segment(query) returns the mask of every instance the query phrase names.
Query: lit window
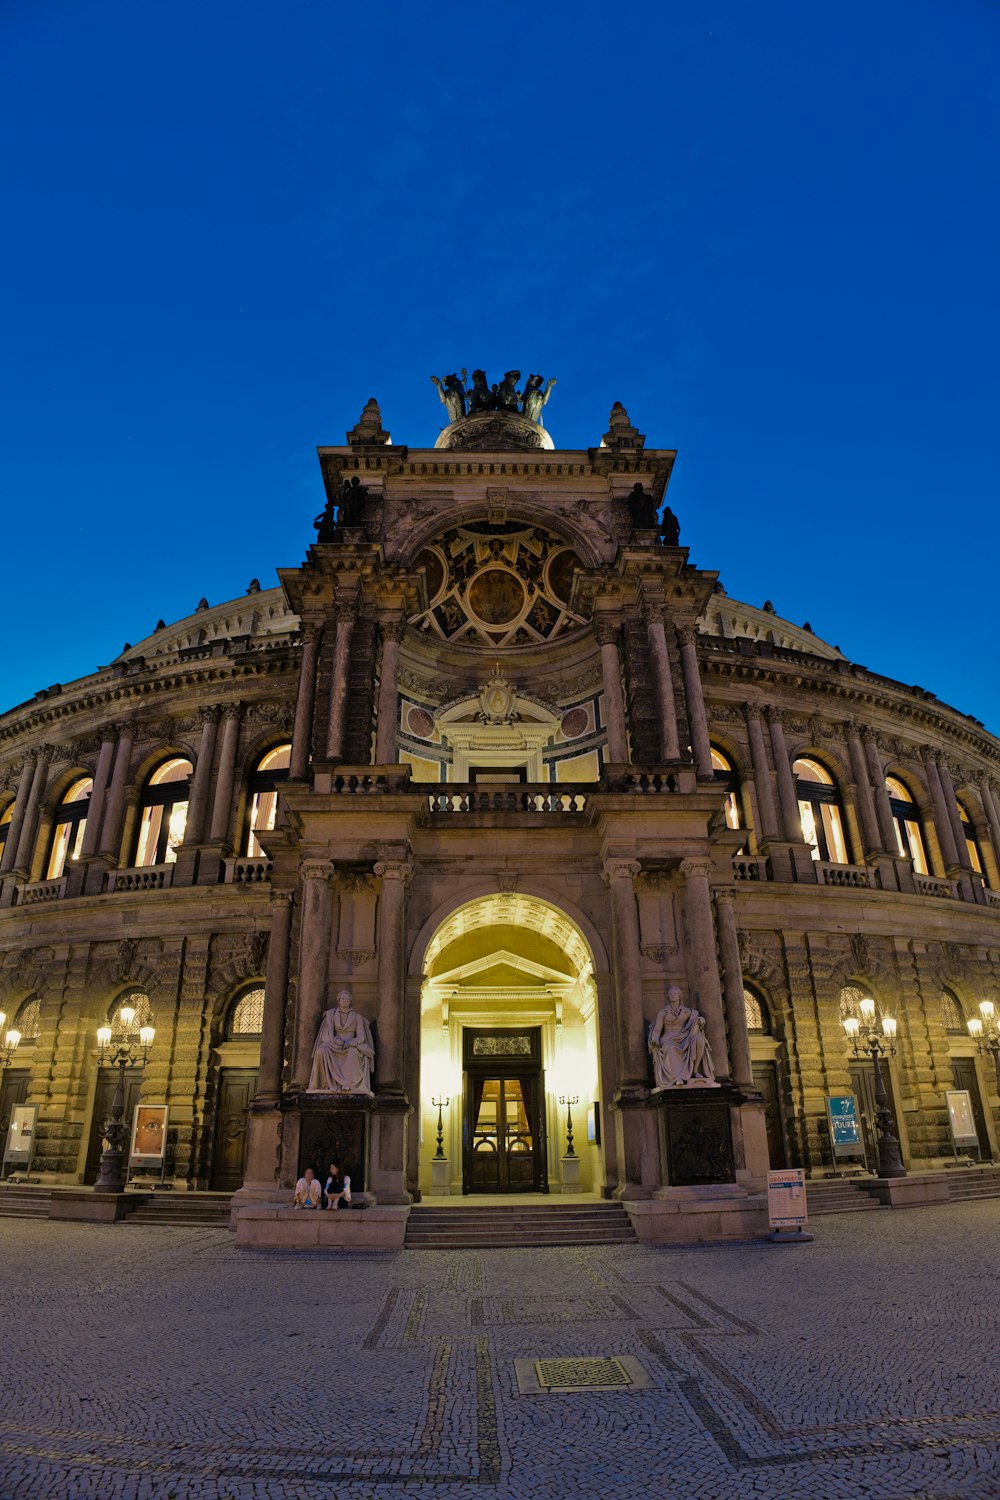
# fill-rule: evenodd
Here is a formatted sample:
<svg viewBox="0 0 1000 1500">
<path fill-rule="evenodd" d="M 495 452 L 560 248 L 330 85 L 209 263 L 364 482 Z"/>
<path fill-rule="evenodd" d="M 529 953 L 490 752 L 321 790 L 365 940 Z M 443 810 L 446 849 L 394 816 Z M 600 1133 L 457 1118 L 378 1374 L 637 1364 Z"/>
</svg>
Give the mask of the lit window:
<svg viewBox="0 0 1000 1500">
<path fill-rule="evenodd" d="M 738 777 L 731 763 L 723 753 L 713 746 L 711 750 L 711 759 L 716 782 L 728 789 L 725 804 L 725 814 L 728 827 L 732 829 L 742 828 Z"/>
<path fill-rule="evenodd" d="M 260 1036 L 263 1024 L 265 992 L 263 986 L 257 985 L 245 989 L 236 999 L 230 1009 L 228 1021 L 227 1034 L 230 1038 L 245 1037 L 254 1038 Z"/>
<path fill-rule="evenodd" d="M 795 761 L 793 767 L 803 839 L 810 846 L 813 859 L 842 864 L 849 863 L 839 795 L 831 774 L 815 760 L 802 758 Z"/>
<path fill-rule="evenodd" d="M 975 830 L 968 812 L 961 802 L 957 803 L 970 863 L 973 870 L 981 875 L 983 874 L 983 865 L 981 852 Z"/>
<path fill-rule="evenodd" d="M 13 814 L 14 806 L 12 801 L 0 814 L 0 855 L 2 855 L 5 846 L 9 831 Z"/>
<path fill-rule="evenodd" d="M 127 1035 L 135 1037 L 141 1027 L 154 1025 L 154 1021 L 149 996 L 143 991 L 136 988 L 126 991 L 117 997 L 108 1014 L 108 1022 L 111 1027 L 113 1039 L 117 1041 Z M 131 1008 L 135 1014 L 127 1032 L 121 1013 L 124 1008 Z"/>
<path fill-rule="evenodd" d="M 909 858 L 915 871 L 926 876 L 929 872 L 919 812 L 907 787 L 898 778 L 886 777 L 885 782 L 895 829 L 898 852 L 903 856 Z"/>
<path fill-rule="evenodd" d="M 942 1024 L 946 1032 L 967 1037 L 968 1033 L 962 1008 L 955 994 L 947 989 L 942 989 L 941 996 L 941 1010 Z"/>
<path fill-rule="evenodd" d="M 46 879 L 58 879 L 64 872 L 67 859 L 77 859 L 81 851 L 93 785 L 92 778 L 86 777 L 73 782 L 62 797 L 55 813 L 54 824 L 45 875 Z"/>
<path fill-rule="evenodd" d="M 163 763 L 150 777 L 143 795 L 135 861 L 135 866 L 150 866 L 175 862 L 178 849 L 183 841 L 187 817 L 190 780 L 193 768 L 190 761 L 184 758 L 174 758 Z"/>
<path fill-rule="evenodd" d="M 290 744 L 283 744 L 270 751 L 262 757 L 248 783 L 250 804 L 245 851 L 249 857 L 262 857 L 264 852 L 256 834 L 272 830 L 275 824 L 278 789 L 283 782 L 287 781 L 291 748 Z"/>
<path fill-rule="evenodd" d="M 21 1039 L 20 1045 L 37 1040 L 40 1030 L 40 997 L 34 996 L 26 1000 L 17 1011 L 13 1027 L 20 1033 Z"/>
<path fill-rule="evenodd" d="M 747 1030 L 752 1033 L 763 1034 L 770 1034 L 771 1028 L 767 1006 L 762 997 L 753 989 L 745 985 L 743 991 Z"/>
</svg>

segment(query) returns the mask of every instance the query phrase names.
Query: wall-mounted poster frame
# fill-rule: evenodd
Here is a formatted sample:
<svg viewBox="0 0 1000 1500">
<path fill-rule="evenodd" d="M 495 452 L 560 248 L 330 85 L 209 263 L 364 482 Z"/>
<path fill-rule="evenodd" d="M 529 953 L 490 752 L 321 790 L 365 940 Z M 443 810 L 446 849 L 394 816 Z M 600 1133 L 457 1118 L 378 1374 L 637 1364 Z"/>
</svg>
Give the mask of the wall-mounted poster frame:
<svg viewBox="0 0 1000 1500">
<path fill-rule="evenodd" d="M 169 1106 L 142 1103 L 134 1109 L 129 1157 L 129 1171 L 130 1177 L 140 1170 L 145 1173 L 159 1170 L 161 1182 L 164 1174 Z"/>
<path fill-rule="evenodd" d="M 37 1106 L 21 1103 L 12 1107 L 3 1156 L 3 1177 L 14 1174 L 26 1174 L 30 1172 L 35 1146 Z"/>
<path fill-rule="evenodd" d="M 980 1153 L 980 1145 L 973 1112 L 971 1095 L 968 1090 L 947 1090 L 946 1095 L 949 1126 L 952 1138 L 954 1152 L 957 1158 L 960 1150 L 967 1153 L 974 1148 L 978 1159 Z"/>
</svg>

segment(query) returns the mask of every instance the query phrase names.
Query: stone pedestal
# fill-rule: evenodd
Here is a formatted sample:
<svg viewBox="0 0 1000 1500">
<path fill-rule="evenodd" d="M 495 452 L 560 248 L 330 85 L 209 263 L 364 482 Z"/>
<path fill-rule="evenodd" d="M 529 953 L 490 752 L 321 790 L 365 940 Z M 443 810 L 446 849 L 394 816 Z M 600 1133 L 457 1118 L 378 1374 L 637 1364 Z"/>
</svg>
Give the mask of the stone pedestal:
<svg viewBox="0 0 1000 1500">
<path fill-rule="evenodd" d="M 431 1196 L 450 1196 L 450 1161 L 446 1158 L 434 1158 L 431 1163 Z"/>
<path fill-rule="evenodd" d="M 49 1218 L 93 1223 L 98 1222 L 111 1223 L 120 1221 L 148 1201 L 148 1195 L 134 1192 L 95 1193 L 91 1187 L 53 1193 L 49 1209 Z"/>
<path fill-rule="evenodd" d="M 685 1087 L 659 1091 L 652 1096 L 651 1104 L 660 1112 L 662 1159 L 661 1182 L 673 1188 L 701 1187 L 737 1183 L 732 1111 L 744 1102 L 744 1096 L 732 1087 L 705 1089 Z"/>
<path fill-rule="evenodd" d="M 409 1210 L 405 1207 L 369 1207 L 344 1211 L 305 1210 L 270 1204 L 256 1204 L 241 1207 L 235 1216 L 236 1246 L 241 1249 L 272 1248 L 286 1249 L 371 1250 L 399 1249 L 403 1247 Z"/>
<path fill-rule="evenodd" d="M 405 1183 L 406 1144 L 406 1122 L 411 1110 L 406 1094 L 400 1092 L 380 1091 L 376 1099 L 371 1125 L 370 1172 L 370 1185 L 381 1203 L 401 1205 L 408 1205 L 412 1200 Z"/>
<path fill-rule="evenodd" d="M 581 1189 L 581 1158 L 576 1155 L 561 1157 L 561 1192 L 566 1193 L 579 1193 Z"/>
<path fill-rule="evenodd" d="M 352 1192 L 363 1191 L 369 1187 L 371 1146 L 371 1116 L 375 1101 L 371 1096 L 357 1095 L 336 1096 L 303 1093 L 286 1096 L 282 1103 L 282 1128 L 280 1185 L 290 1191 L 307 1166 L 311 1166 L 320 1182 L 325 1181 L 330 1163 L 336 1161 L 344 1173 L 351 1176 Z"/>
<path fill-rule="evenodd" d="M 613 1197 L 620 1200 L 648 1198 L 663 1179 L 660 1173 L 660 1155 L 657 1147 L 655 1118 L 648 1107 L 649 1091 L 644 1086 L 622 1086 L 616 1093 L 611 1107 L 616 1135 L 619 1186 L 614 1190 Z"/>
</svg>

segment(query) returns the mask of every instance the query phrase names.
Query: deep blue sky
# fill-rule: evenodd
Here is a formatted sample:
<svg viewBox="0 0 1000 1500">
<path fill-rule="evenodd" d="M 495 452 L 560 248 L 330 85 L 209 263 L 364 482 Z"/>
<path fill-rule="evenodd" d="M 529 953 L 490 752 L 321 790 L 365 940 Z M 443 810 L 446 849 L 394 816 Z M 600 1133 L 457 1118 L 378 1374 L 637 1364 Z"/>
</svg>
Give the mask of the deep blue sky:
<svg viewBox="0 0 1000 1500">
<path fill-rule="evenodd" d="M 427 375 L 473 365 L 559 376 L 546 417 L 558 447 L 597 444 L 617 398 L 652 444 L 680 449 L 669 496 L 695 563 L 719 569 L 729 593 L 811 625 L 864 665 L 924 686 L 1000 731 L 997 666 L 998 157 L 999 7 L 991 0 L 656 4 L 364 5 L 322 0 L 174 0 L 169 4 L 4 0 L 0 4 L 0 198 L 7 227 L 0 239 L 0 469 L 4 543 L 2 708 L 88 671 L 206 596 L 215 604 L 301 559 L 323 500 L 315 444 L 340 442 L 372 393 L 396 442 L 431 445 L 444 415 Z"/>
</svg>

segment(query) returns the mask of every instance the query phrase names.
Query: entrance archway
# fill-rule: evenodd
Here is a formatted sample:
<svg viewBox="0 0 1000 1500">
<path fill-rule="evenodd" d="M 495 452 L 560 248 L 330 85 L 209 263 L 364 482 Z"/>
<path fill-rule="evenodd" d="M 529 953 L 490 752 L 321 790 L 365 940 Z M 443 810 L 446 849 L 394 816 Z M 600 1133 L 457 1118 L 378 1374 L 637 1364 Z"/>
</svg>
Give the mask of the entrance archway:
<svg viewBox="0 0 1000 1500">
<path fill-rule="evenodd" d="M 435 929 L 424 951 L 421 1001 L 419 1182 L 422 1195 L 600 1191 L 602 1172 L 597 997 L 592 950 L 578 924 L 553 904 L 531 894 L 499 892 L 476 897 L 452 910 Z M 574 1154 L 567 1165 L 566 1109 L 573 1111 Z M 437 1157 L 439 1111 L 442 1155 Z"/>
</svg>

